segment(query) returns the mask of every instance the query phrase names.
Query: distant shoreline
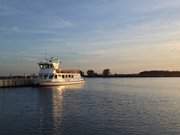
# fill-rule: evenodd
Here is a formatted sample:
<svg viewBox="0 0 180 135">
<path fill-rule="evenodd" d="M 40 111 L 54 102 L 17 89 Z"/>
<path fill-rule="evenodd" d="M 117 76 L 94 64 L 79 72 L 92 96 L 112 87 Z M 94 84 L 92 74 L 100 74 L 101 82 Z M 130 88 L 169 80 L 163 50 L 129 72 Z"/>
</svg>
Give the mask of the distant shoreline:
<svg viewBox="0 0 180 135">
<path fill-rule="evenodd" d="M 96 77 L 82 76 L 85 78 L 175 78 L 180 77 L 180 76 L 122 76 L 124 77 L 121 76 L 117 77 L 113 76 L 103 77 L 104 76 L 98 77 L 96 75 Z"/>
<path fill-rule="evenodd" d="M 81 74 L 83 77 L 88 78 L 161 78 L 165 77 L 163 78 L 170 77 L 180 77 L 180 71 L 163 71 L 154 70 L 150 71 L 144 71 L 139 73 L 125 74 L 110 74 L 106 75 L 100 74 L 94 73 L 96 74 L 87 75 Z M 4 76 L 0 76 L 0 79 L 5 79 L 20 78 L 37 78 L 38 76 L 34 74 L 35 75 L 16 75 Z"/>
<path fill-rule="evenodd" d="M 106 75 L 100 74 L 84 75 L 83 76 L 83 77 L 90 78 L 142 78 L 151 77 L 155 77 L 159 78 L 162 77 L 180 77 L 180 71 L 160 71 L 154 70 L 152 71 L 144 71 L 139 73 L 133 74 L 112 74 Z"/>
</svg>

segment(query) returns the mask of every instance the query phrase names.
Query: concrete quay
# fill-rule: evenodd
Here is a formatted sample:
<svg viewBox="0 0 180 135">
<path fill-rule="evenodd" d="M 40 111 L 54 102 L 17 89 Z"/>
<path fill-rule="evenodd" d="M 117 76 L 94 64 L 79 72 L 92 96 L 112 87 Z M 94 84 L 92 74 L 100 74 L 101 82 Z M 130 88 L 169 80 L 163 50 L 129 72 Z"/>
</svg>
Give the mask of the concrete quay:
<svg viewBox="0 0 180 135">
<path fill-rule="evenodd" d="M 29 86 L 33 86 L 34 85 L 33 82 L 34 79 L 32 78 L 24 78 L 26 77 L 22 78 L 15 78 L 11 77 L 13 78 L 0 78 L 0 88 L 10 87 L 14 87 Z"/>
</svg>

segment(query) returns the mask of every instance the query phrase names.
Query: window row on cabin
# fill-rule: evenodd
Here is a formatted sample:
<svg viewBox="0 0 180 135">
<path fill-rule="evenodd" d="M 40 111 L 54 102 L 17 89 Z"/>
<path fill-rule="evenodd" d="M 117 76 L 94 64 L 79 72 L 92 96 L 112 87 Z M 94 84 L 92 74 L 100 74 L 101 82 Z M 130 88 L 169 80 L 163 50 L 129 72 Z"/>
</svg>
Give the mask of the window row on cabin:
<svg viewBox="0 0 180 135">
<path fill-rule="evenodd" d="M 44 75 L 40 74 L 40 76 L 39 74 L 40 78 L 50 79 L 54 79 L 52 78 L 57 79 L 58 77 L 62 78 L 60 77 L 65 78 L 74 78 L 74 75 L 60 75 L 48 74 L 50 75 L 46 74 Z"/>
<path fill-rule="evenodd" d="M 41 64 L 39 65 L 40 69 L 49 69 L 53 68 L 53 65 L 51 64 Z"/>
<path fill-rule="evenodd" d="M 59 77 L 66 78 L 74 78 L 74 75 L 58 75 Z"/>
</svg>

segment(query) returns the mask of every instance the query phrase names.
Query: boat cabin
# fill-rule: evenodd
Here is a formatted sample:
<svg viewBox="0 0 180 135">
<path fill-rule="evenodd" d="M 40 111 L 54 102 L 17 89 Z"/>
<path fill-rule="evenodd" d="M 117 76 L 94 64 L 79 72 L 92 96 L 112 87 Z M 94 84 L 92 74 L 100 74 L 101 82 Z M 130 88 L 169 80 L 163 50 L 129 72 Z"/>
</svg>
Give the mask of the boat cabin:
<svg viewBox="0 0 180 135">
<path fill-rule="evenodd" d="M 53 59 L 51 59 L 45 62 L 41 62 L 37 64 L 39 64 L 40 71 L 39 74 L 39 78 L 42 79 L 46 80 L 63 79 L 73 79 L 81 77 L 80 72 L 80 70 L 61 70 L 60 66 L 59 62 L 60 64 L 59 60 Z"/>
</svg>

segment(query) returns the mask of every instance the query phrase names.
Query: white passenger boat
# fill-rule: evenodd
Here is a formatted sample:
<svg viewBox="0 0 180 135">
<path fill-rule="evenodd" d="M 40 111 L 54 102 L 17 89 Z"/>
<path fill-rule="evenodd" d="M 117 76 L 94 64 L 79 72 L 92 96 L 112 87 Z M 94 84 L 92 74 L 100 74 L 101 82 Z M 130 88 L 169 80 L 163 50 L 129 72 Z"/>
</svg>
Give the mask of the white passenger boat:
<svg viewBox="0 0 180 135">
<path fill-rule="evenodd" d="M 77 84 L 85 82 L 83 81 L 85 80 L 81 77 L 80 70 L 65 70 L 61 69 L 60 61 L 57 57 L 53 57 L 51 58 L 46 60 L 38 63 L 39 65 L 40 70 L 39 71 L 39 75 L 37 80 L 36 83 L 37 84 L 41 86 L 49 86 L 60 85 Z"/>
</svg>

